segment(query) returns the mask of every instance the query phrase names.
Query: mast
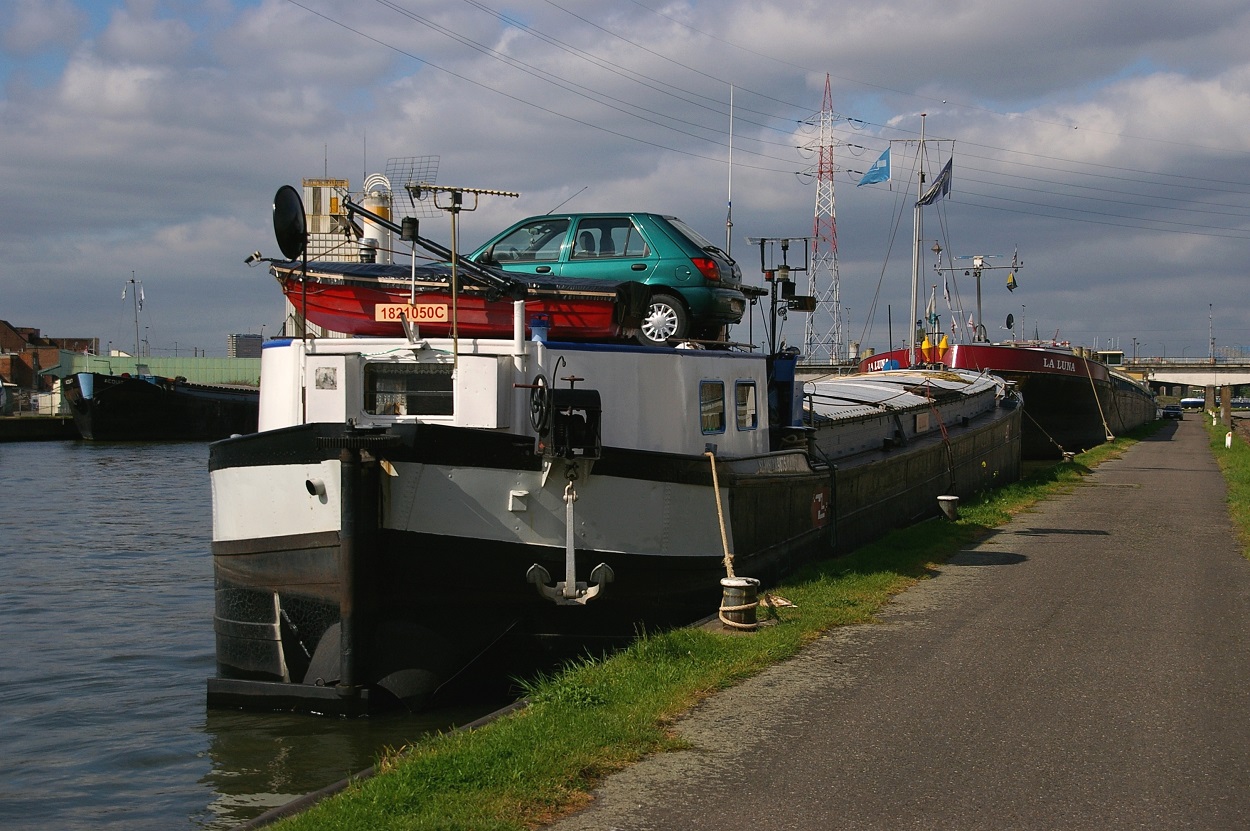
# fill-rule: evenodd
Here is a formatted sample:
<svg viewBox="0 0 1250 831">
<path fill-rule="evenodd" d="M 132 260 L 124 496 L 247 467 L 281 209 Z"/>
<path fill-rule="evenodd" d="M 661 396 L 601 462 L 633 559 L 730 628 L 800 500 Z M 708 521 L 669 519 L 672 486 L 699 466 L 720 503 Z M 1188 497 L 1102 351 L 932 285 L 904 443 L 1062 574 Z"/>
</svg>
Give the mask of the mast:
<svg viewBox="0 0 1250 831">
<path fill-rule="evenodd" d="M 907 326 L 912 330 L 909 340 L 909 365 L 914 366 L 916 362 L 916 330 L 920 261 L 920 239 L 922 235 L 922 217 L 920 201 L 923 194 L 925 159 L 925 125 L 926 113 L 921 113 L 922 122 L 920 131 L 918 187 L 914 207 L 914 226 L 911 297 L 911 317 Z"/>
<path fill-rule="evenodd" d="M 732 202 L 733 130 L 734 104 L 734 87 L 731 83 L 730 88 L 729 111 L 729 133 L 728 158 L 729 162 L 727 204 L 726 239 L 725 253 L 731 256 L 732 246 Z"/>
<path fill-rule="evenodd" d="M 131 288 L 132 300 L 134 307 L 135 343 L 135 357 L 136 361 L 140 358 L 139 317 L 140 288 L 141 283 L 135 279 L 134 272 L 132 269 L 132 278 L 128 281 Z"/>
</svg>

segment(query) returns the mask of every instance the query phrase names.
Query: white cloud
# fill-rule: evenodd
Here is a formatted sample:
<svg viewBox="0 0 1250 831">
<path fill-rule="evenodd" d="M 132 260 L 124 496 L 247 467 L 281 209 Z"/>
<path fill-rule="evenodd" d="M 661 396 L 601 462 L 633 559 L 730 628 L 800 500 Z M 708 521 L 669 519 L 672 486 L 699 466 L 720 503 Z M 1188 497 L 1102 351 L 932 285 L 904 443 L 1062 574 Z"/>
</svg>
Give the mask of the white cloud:
<svg viewBox="0 0 1250 831">
<path fill-rule="evenodd" d="M 68 47 L 75 43 L 84 24 L 86 15 L 69 0 L 11 0 L 7 13 L 0 12 L 0 44 L 6 50 L 20 56 L 34 55 L 50 47 Z"/>
<path fill-rule="evenodd" d="M 407 17 L 378 5 L 301 0 L 324 17 L 282 0 L 185 6 L 149 0 L 96 8 L 21 0 L 8 9 L 3 39 L 12 74 L 0 111 L 0 170 L 8 198 L 0 203 L 0 274 L 11 320 L 62 334 L 110 334 L 99 302 L 65 303 L 65 297 L 93 297 L 132 269 L 160 273 L 148 295 L 168 300 L 188 339 L 215 346 L 228 331 L 254 329 L 258 309 L 281 307 L 275 285 L 241 258 L 255 248 L 272 251 L 269 203 L 277 186 L 328 173 L 358 181 L 394 156 L 439 155 L 442 183 L 521 191 L 521 199 L 488 199 L 460 224 L 466 246 L 524 215 L 548 211 L 568 199 L 569 209 L 641 208 L 679 215 L 718 243 L 724 236 L 728 190 L 728 97 L 734 83 L 733 251 L 752 276 L 759 262 L 744 237 L 811 234 L 815 188 L 794 173 L 814 170 L 815 156 L 796 147 L 814 142 L 826 72 L 832 76 L 834 109 L 864 123 L 837 122 L 837 165 L 860 170 L 892 140 L 915 139 L 923 111 L 928 136 L 956 140 L 956 188 L 925 228 L 952 253 L 1023 253 L 1027 263 L 1017 292 L 986 286 L 987 316 L 1000 317 L 1022 301 L 1043 330 L 1061 329 L 1074 340 L 1168 330 L 1168 349 L 1206 341 L 1206 299 L 1240 279 L 1250 224 L 1250 168 L 1244 124 L 1250 80 L 1250 16 L 1242 4 L 1217 0 L 1187 4 L 1102 2 L 1026 7 L 967 0 L 935 10 L 921 1 L 669 4 L 659 13 L 609 0 L 570 4 L 517 0 L 505 13 L 543 34 L 539 38 L 470 4 L 406 3 Z M 900 143 L 895 184 L 856 189 L 849 173 L 836 178 L 842 296 L 857 334 L 870 307 L 879 309 L 871 337 L 884 339 L 888 304 L 897 329 L 909 262 L 909 211 L 901 194 L 908 150 Z M 56 68 L 56 83 L 43 89 L 13 81 L 35 66 Z M 1245 310 L 1225 302 L 1223 326 L 1244 329 Z M 426 234 L 446 237 L 445 217 L 423 221 Z M 89 18 L 101 27 L 84 40 Z"/>
<path fill-rule="evenodd" d="M 195 34 L 187 22 L 174 18 L 156 18 L 135 14 L 132 8 L 117 9 L 106 29 L 97 38 L 97 47 L 102 58 L 107 61 L 125 64 L 165 64 L 178 65 L 186 63 L 196 44 Z"/>
</svg>

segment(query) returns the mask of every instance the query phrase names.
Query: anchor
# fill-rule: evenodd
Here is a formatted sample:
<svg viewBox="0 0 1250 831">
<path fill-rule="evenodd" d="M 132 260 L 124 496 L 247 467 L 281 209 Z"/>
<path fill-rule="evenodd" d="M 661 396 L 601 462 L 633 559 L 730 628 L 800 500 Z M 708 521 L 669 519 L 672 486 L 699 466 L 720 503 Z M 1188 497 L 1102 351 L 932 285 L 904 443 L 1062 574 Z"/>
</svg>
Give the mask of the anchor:
<svg viewBox="0 0 1250 831">
<path fill-rule="evenodd" d="M 569 462 L 566 467 L 566 475 L 568 479 L 563 498 L 566 508 L 565 579 L 552 584 L 549 572 L 542 565 L 535 563 L 527 570 L 526 580 L 534 585 L 541 596 L 559 605 L 584 605 L 601 593 L 605 585 L 614 580 L 614 571 L 605 563 L 600 563 L 591 571 L 588 583 L 576 581 L 573 503 L 578 499 L 575 484 L 578 477 L 578 467 L 576 462 Z"/>
<path fill-rule="evenodd" d="M 574 384 L 584 379 L 572 374 L 560 378 L 570 384 L 568 389 L 556 389 L 548 385 L 541 374 L 528 387 L 531 391 L 531 421 L 539 438 L 539 447 L 544 457 L 544 483 L 555 465 L 563 462 L 567 481 L 563 497 L 566 508 L 565 579 L 553 584 L 546 568 L 536 562 L 527 570 L 526 580 L 534 585 L 541 596 L 559 605 L 583 605 L 601 593 L 605 585 L 614 580 L 614 571 L 605 563 L 600 563 L 590 573 L 588 582 L 577 582 L 575 564 L 574 504 L 578 499 L 576 484 L 580 474 L 579 464 L 585 462 L 589 468 L 602 454 L 601 431 L 602 407 L 598 391 L 591 389 L 576 389 Z M 562 355 L 555 365 L 557 369 L 564 360 Z"/>
</svg>

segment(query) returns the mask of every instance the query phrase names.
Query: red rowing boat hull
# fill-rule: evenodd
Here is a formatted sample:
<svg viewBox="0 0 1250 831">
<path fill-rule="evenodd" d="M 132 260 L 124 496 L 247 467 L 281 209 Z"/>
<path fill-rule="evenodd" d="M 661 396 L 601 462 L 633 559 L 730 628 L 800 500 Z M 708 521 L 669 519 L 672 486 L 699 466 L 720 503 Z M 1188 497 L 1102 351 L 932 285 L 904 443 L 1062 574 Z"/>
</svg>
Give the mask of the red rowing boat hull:
<svg viewBox="0 0 1250 831">
<path fill-rule="evenodd" d="M 301 283 L 294 271 L 273 269 L 287 300 L 311 322 L 327 331 L 353 335 L 403 337 L 403 327 L 400 319 L 378 319 L 378 306 L 408 304 L 414 293 L 408 284 L 357 281 L 323 277 L 311 270 L 306 284 Z M 563 340 L 600 340 L 630 337 L 636 332 L 641 311 L 629 308 L 632 298 L 617 285 L 606 285 L 601 288 L 571 291 L 530 289 L 525 296 L 525 328 L 528 337 L 531 322 L 542 316 L 548 323 L 548 338 Z M 513 299 L 494 296 L 477 287 L 465 287 L 457 294 L 455 306 L 458 334 L 464 337 L 511 337 L 513 333 Z M 441 337 L 452 335 L 452 293 L 445 287 L 418 287 L 415 293 L 415 306 L 446 307 L 444 319 L 417 319 L 422 336 Z"/>
</svg>

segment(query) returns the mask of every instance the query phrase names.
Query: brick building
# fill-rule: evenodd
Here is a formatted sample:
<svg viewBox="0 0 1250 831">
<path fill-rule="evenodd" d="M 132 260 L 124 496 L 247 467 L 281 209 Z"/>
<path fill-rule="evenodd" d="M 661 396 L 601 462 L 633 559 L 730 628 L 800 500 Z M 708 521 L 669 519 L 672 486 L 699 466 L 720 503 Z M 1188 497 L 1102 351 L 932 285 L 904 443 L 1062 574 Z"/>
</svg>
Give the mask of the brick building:
<svg viewBox="0 0 1250 831">
<path fill-rule="evenodd" d="M 16 327 L 4 320 L 0 320 L 0 378 L 24 390 L 50 391 L 54 378 L 39 375 L 41 371 L 59 365 L 61 349 L 77 352 L 98 353 L 99 338 L 52 338 L 42 336 L 38 328 Z"/>
</svg>

